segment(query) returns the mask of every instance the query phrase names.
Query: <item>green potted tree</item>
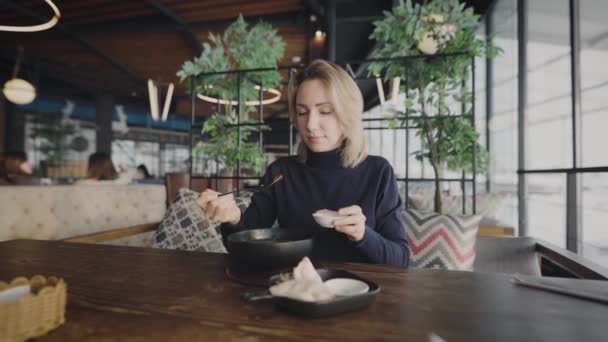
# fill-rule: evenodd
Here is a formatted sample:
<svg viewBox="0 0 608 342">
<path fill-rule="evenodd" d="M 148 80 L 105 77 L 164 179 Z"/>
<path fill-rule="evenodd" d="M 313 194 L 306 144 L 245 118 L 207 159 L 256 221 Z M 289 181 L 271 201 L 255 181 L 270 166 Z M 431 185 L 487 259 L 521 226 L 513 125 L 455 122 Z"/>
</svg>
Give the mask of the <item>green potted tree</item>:
<svg viewBox="0 0 608 342">
<path fill-rule="evenodd" d="M 45 158 L 46 171 L 44 173 L 47 175 L 55 175 L 60 166 L 63 164 L 67 154 L 71 148 L 71 138 L 76 132 L 76 127 L 71 121 L 67 120 L 59 113 L 52 113 L 38 116 L 36 123 L 32 128 L 31 138 L 40 138 L 40 142 L 37 148 Z"/>
<path fill-rule="evenodd" d="M 255 170 L 259 170 L 263 159 L 263 153 L 257 148 L 256 144 L 249 141 L 249 137 L 259 129 L 270 129 L 266 126 L 246 126 L 252 121 L 249 115 L 254 109 L 253 103 L 259 98 L 259 89 L 273 89 L 281 84 L 281 75 L 277 70 L 242 73 L 240 81 L 240 99 L 237 100 L 239 81 L 237 73 L 226 73 L 199 77 L 202 73 L 224 72 L 222 71 L 262 68 L 276 68 L 278 62 L 284 55 L 285 42 L 270 24 L 261 21 L 249 28 L 243 17 L 239 16 L 221 35 L 209 34 L 209 43 L 204 43 L 202 54 L 190 61 L 186 61 L 177 75 L 182 82 L 186 81 L 187 90 L 196 94 L 203 94 L 209 98 L 221 100 L 219 109 L 205 121 L 201 132 L 207 139 L 196 144 L 193 153 L 201 157 L 207 170 L 209 161 L 217 161 L 224 166 L 222 176 L 232 175 L 238 161 L 244 167 L 250 167 Z M 242 104 L 239 118 L 235 107 L 240 100 Z M 240 119 L 242 125 L 239 134 L 235 125 Z M 190 78 L 194 78 L 194 89 L 190 85 Z M 231 181 L 222 191 L 231 188 Z"/>
<path fill-rule="evenodd" d="M 472 172 L 473 155 L 476 163 L 476 172 L 486 173 L 489 158 L 487 150 L 478 143 L 479 136 L 470 120 L 473 106 L 470 82 L 471 58 L 485 55 L 491 59 L 501 51 L 491 44 L 491 39 L 484 40 L 477 38 L 475 33 L 479 23 L 479 16 L 457 0 L 434 0 L 414 5 L 411 0 L 407 0 L 394 7 L 391 12 L 385 12 L 384 18 L 374 23 L 375 28 L 370 37 L 380 44 L 371 57 L 420 56 L 429 56 L 406 61 L 387 61 L 370 63 L 369 74 L 379 76 L 384 70 L 384 77 L 388 80 L 398 77 L 406 81 L 402 87 L 406 94 L 405 111 L 395 111 L 395 124 L 400 121 L 403 126 L 408 119 L 410 126 L 417 129 L 417 134 L 423 142 L 423 149 L 414 153 L 418 160 L 428 160 L 433 168 L 435 179 L 434 207 L 436 212 L 442 212 L 442 205 L 440 180 L 445 169 Z"/>
</svg>

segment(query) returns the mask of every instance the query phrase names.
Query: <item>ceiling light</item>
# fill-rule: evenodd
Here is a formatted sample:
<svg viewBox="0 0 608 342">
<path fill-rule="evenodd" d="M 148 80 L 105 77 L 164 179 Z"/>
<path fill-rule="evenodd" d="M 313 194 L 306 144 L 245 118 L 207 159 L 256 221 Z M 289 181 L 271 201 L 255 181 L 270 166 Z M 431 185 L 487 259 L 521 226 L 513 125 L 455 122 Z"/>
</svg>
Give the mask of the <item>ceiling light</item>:
<svg viewBox="0 0 608 342">
<path fill-rule="evenodd" d="M 385 99 L 382 81 L 381 78 L 377 77 L 376 78 L 376 82 L 378 94 L 380 102 L 381 106 L 382 105 L 385 103 Z"/>
<path fill-rule="evenodd" d="M 5 97 L 10 101 L 16 104 L 21 105 L 29 104 L 35 99 L 36 95 L 36 89 L 32 84 L 25 80 L 17 77 L 23 52 L 22 46 L 19 46 L 18 53 L 14 69 L 13 68 L 12 78 L 4 84 L 2 91 Z"/>
<path fill-rule="evenodd" d="M 3 93 L 6 98 L 10 101 L 16 104 L 21 105 L 29 104 L 35 99 L 36 95 L 36 90 L 34 86 L 30 83 L 22 79 L 18 78 L 13 78 L 5 83 L 3 89 Z"/>
<path fill-rule="evenodd" d="M 323 32 L 321 30 L 317 30 L 315 33 L 315 37 L 319 38 L 323 36 Z"/>
<path fill-rule="evenodd" d="M 158 121 L 159 117 L 162 121 L 167 121 L 168 113 L 174 90 L 174 84 L 172 83 L 169 84 L 163 107 L 162 118 L 159 114 L 159 91 L 157 86 L 153 80 L 148 79 L 148 88 L 149 96 L 150 110 L 151 116 L 154 121 Z"/>
<path fill-rule="evenodd" d="M 268 99 L 258 100 L 245 101 L 244 104 L 252 106 L 257 105 L 261 105 L 259 104 L 265 105 L 274 103 L 280 100 L 281 96 L 281 92 L 276 89 L 270 89 L 264 88 L 263 91 L 276 95 Z M 200 93 L 196 95 L 198 98 L 207 102 L 213 103 L 217 103 L 225 105 L 238 105 L 239 101 L 235 100 L 220 99 L 212 97 Z M 260 88 L 257 84 L 254 88 L 258 91 Z M 208 87 L 211 88 L 211 86 Z"/>
<path fill-rule="evenodd" d="M 154 83 L 151 79 L 148 79 L 148 89 L 149 95 L 150 111 L 153 121 L 157 121 L 159 116 L 158 111 L 158 91 Z"/>
<path fill-rule="evenodd" d="M 174 84 L 170 83 L 168 87 L 163 110 L 162 115 L 162 121 L 166 121 L 168 116 L 168 113 L 174 89 Z"/>
<path fill-rule="evenodd" d="M 23 26 L 10 26 L 0 25 L 0 31 L 23 32 L 34 32 L 46 30 L 51 28 L 57 24 L 61 16 L 59 11 L 56 5 L 50 0 L 44 0 L 51 8 L 54 14 L 50 20 L 45 23 L 37 25 Z"/>
<path fill-rule="evenodd" d="M 400 86 L 400 77 L 394 77 L 392 81 L 392 87 L 391 96 L 393 104 L 397 104 Z"/>
</svg>

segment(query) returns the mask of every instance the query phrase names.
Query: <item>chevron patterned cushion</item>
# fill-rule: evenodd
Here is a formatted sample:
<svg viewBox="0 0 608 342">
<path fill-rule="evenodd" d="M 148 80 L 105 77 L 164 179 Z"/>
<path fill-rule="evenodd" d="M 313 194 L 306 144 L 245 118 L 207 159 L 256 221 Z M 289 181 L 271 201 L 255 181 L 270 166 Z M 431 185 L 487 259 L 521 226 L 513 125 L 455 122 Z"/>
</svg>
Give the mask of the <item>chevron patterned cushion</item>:
<svg viewBox="0 0 608 342">
<path fill-rule="evenodd" d="M 435 268 L 451 270 L 472 270 L 475 257 L 475 250 L 476 236 L 481 218 L 477 215 L 466 216 L 450 215 L 434 213 L 424 213 L 414 210 L 404 210 L 403 215 L 411 253 L 410 266 L 421 268 Z"/>
<path fill-rule="evenodd" d="M 497 192 L 495 193 L 480 193 L 476 195 L 476 214 L 482 215 L 481 225 L 499 225 L 508 218 L 508 213 L 505 211 L 509 196 L 509 193 L 503 192 Z M 408 196 L 408 201 L 411 208 L 424 212 L 430 212 L 434 210 L 434 193 L 414 193 L 410 192 Z M 442 195 L 442 212 L 445 214 L 462 215 L 462 207 L 463 195 Z M 473 196 L 465 196 L 465 214 L 472 214 L 473 200 Z"/>
</svg>

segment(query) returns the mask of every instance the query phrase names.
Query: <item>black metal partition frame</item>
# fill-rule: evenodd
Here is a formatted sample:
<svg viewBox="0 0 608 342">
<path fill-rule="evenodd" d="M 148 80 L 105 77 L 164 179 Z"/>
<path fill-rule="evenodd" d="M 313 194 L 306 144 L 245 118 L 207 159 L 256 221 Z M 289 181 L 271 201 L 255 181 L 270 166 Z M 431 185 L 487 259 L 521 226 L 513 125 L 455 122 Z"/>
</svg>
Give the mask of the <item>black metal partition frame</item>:
<svg viewBox="0 0 608 342">
<path fill-rule="evenodd" d="M 385 125 L 377 127 L 364 127 L 365 130 L 405 130 L 405 178 L 397 178 L 397 182 L 404 182 L 406 196 L 409 191 L 409 182 L 434 182 L 435 178 L 409 178 L 409 160 L 410 148 L 409 144 L 410 130 L 417 128 L 410 125 L 410 121 L 414 119 L 430 119 L 438 117 L 455 118 L 470 118 L 472 127 L 475 127 L 475 57 L 470 55 L 471 95 L 471 114 L 465 115 L 465 103 L 462 107 L 464 111 L 458 115 L 435 115 L 427 117 L 410 115 L 407 106 L 405 116 L 400 116 L 404 124 L 398 127 L 389 127 Z M 257 123 L 241 123 L 241 116 L 242 111 L 241 90 L 242 81 L 248 73 L 270 71 L 289 70 L 290 77 L 295 70 L 302 69 L 304 65 L 299 64 L 269 68 L 243 69 L 204 73 L 190 79 L 190 89 L 194 90 L 197 81 L 210 76 L 233 74 L 237 74 L 237 123 L 233 126 L 237 126 L 237 139 L 240 144 L 240 128 L 244 126 L 260 126 L 266 124 L 263 117 L 263 85 L 259 85 L 260 89 L 258 96 L 259 106 Z M 412 61 L 427 60 L 467 55 L 466 53 L 449 53 L 445 54 L 393 57 L 389 58 L 378 58 L 343 62 L 338 64 L 344 66 L 346 70 L 351 69 L 350 65 L 365 65 L 372 62 L 401 61 L 408 75 L 408 63 Z M 464 215 L 466 208 L 466 183 L 472 183 L 472 211 L 476 214 L 476 173 L 477 167 L 475 159 L 475 146 L 473 146 L 472 175 L 466 175 L 464 170 L 460 178 L 440 178 L 439 181 L 446 182 L 460 182 L 462 189 L 462 210 Z M 190 156 L 189 161 L 190 186 L 192 186 L 193 164 L 193 155 L 194 139 L 201 134 L 194 132 L 203 128 L 203 122 L 197 124 L 195 115 L 196 103 L 196 94 L 192 90 L 191 96 Z M 236 176 L 223 177 L 216 171 L 216 175 L 212 177 L 217 181 L 221 179 L 244 180 L 259 179 L 259 177 L 249 177 L 241 175 L 241 165 L 237 162 Z M 289 155 L 294 154 L 294 125 L 289 122 Z M 387 116 L 386 118 L 364 118 L 363 122 L 378 122 L 383 123 L 395 119 Z M 264 151 L 263 131 L 259 131 L 258 144 L 260 151 Z M 355 81 L 376 79 L 374 77 L 355 77 Z M 406 197 L 404 201 L 407 208 L 409 204 Z M 274 119 L 278 121 L 290 121 L 287 119 Z M 405 81 L 407 90 L 408 76 Z M 262 170 L 258 170 L 258 175 L 261 175 Z M 465 79 L 462 85 L 466 85 Z M 218 108 L 220 104 L 218 100 Z"/>
</svg>

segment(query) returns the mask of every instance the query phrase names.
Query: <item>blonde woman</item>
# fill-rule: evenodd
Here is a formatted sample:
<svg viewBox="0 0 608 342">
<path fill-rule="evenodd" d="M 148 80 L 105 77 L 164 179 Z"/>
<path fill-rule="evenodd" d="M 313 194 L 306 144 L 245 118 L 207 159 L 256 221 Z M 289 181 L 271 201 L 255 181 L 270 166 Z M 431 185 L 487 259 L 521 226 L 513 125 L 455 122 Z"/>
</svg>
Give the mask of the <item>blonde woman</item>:
<svg viewBox="0 0 608 342">
<path fill-rule="evenodd" d="M 267 169 L 260 183 L 268 184 L 278 175 L 283 175 L 283 179 L 270 189 L 256 193 L 249 208 L 241 213 L 231 195 L 218 197 L 218 193 L 212 190 L 206 190 L 199 199 L 199 204 L 205 212 L 208 218 L 251 229 L 272 226 L 276 219 L 281 227 L 307 227 L 316 231 L 312 258 L 322 260 L 377 263 L 407 267 L 409 260 L 409 249 L 401 217 L 401 202 L 392 167 L 384 158 L 367 155 L 367 146 L 362 125 L 363 100 L 360 90 L 352 78 L 338 65 L 317 59 L 290 80 L 289 91 L 289 108 L 291 120 L 298 130 L 301 140 L 297 155 L 280 159 L 271 164 Z M 321 209 L 336 210 L 339 216 L 333 222 L 335 229 L 319 228 L 311 214 Z"/>
</svg>

